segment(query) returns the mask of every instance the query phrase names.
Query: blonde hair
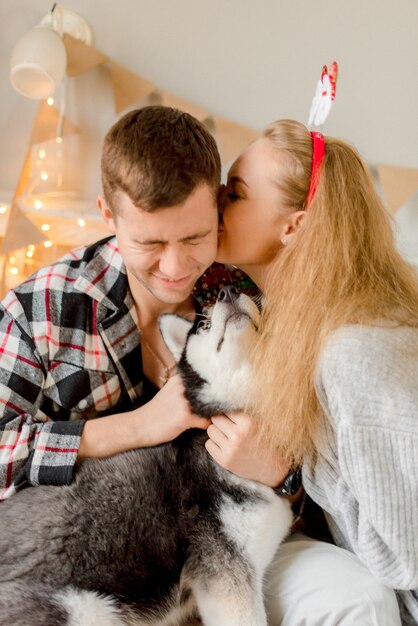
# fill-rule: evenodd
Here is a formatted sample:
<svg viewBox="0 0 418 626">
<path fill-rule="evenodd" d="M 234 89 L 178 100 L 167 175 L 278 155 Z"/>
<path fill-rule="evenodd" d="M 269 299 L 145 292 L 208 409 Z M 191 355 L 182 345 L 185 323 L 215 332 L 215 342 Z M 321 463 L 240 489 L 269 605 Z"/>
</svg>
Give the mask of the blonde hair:
<svg viewBox="0 0 418 626">
<path fill-rule="evenodd" d="M 375 188 L 373 179 L 355 149 L 339 139 L 325 137 L 325 155 L 316 192 L 302 225 L 291 243 L 278 254 L 268 275 L 260 339 L 252 356 L 255 370 L 254 389 L 257 411 L 266 435 L 296 462 L 313 453 L 320 409 L 315 390 L 315 374 L 319 353 L 326 337 L 335 329 L 346 323 L 377 324 L 383 318 L 402 324 L 418 326 L 418 280 L 416 272 L 399 254 L 394 243 L 391 220 Z M 286 156 L 277 172 L 277 184 L 288 211 L 303 209 L 309 186 L 312 160 L 312 144 L 310 132 L 301 124 L 287 119 L 269 125 L 264 134 L 274 148 Z"/>
</svg>

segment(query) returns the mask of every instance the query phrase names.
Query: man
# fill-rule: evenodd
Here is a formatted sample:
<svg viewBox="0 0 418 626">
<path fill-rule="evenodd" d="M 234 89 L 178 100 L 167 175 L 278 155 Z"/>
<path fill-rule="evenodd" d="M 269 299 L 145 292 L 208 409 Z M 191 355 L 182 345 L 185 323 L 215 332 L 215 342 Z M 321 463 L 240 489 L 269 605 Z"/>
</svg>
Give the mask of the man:
<svg viewBox="0 0 418 626">
<path fill-rule="evenodd" d="M 157 324 L 159 314 L 170 311 L 192 318 L 205 300 L 204 289 L 195 287 L 196 281 L 214 261 L 217 245 L 217 202 L 221 165 L 215 141 L 203 125 L 188 114 L 165 107 L 147 107 L 128 113 L 111 128 L 105 138 L 102 157 L 103 196 L 98 198 L 98 207 L 113 237 L 71 252 L 51 266 L 43 268 L 5 297 L 0 310 L 0 499 L 7 498 L 24 485 L 69 484 L 72 480 L 76 461 L 84 458 L 109 456 L 128 449 L 159 444 L 171 440 L 190 427 L 208 428 L 208 421 L 191 413 L 171 355 L 162 341 Z M 202 282 L 208 292 L 232 281 L 226 274 L 223 282 L 211 272 Z"/>
</svg>

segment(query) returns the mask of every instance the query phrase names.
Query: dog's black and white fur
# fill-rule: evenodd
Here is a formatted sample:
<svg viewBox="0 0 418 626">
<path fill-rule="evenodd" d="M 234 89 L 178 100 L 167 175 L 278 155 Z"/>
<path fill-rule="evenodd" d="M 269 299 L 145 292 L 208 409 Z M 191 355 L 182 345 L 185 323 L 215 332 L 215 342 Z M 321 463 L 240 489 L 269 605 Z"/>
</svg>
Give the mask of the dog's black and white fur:
<svg viewBox="0 0 418 626">
<path fill-rule="evenodd" d="M 171 626 L 185 624 L 189 618 L 199 615 L 206 626 L 263 626 L 267 624 L 262 591 L 263 575 L 278 546 L 288 532 L 292 517 L 289 505 L 269 488 L 257 482 L 242 479 L 221 468 L 206 451 L 204 444 L 207 434 L 194 429 L 185 433 L 169 444 L 126 452 L 107 459 L 85 461 L 80 465 L 73 485 L 64 487 L 41 486 L 24 490 L 0 505 L 0 626 Z M 221 292 L 209 321 L 192 323 L 174 315 L 164 315 L 160 320 L 160 328 L 166 343 L 175 356 L 189 402 L 196 413 L 206 417 L 243 407 L 250 374 L 247 353 L 255 338 L 259 315 L 255 303 L 229 288 Z"/>
</svg>

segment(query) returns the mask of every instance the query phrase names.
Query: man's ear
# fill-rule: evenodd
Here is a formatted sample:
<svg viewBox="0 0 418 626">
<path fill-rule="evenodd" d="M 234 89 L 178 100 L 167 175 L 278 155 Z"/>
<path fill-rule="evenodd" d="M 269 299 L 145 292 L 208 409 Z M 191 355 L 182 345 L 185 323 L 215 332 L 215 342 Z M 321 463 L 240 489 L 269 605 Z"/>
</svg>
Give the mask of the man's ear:
<svg viewBox="0 0 418 626">
<path fill-rule="evenodd" d="M 193 325 L 193 323 L 186 319 L 175 314 L 169 313 L 160 316 L 158 320 L 159 329 L 166 345 L 173 355 L 176 362 L 180 360 L 183 350 L 185 346 L 188 334 Z"/>
<path fill-rule="evenodd" d="M 285 245 L 290 242 L 293 237 L 298 231 L 305 218 L 306 214 L 306 210 L 301 210 L 290 213 L 287 217 L 287 219 L 281 230 L 281 234 L 280 238 L 282 243 Z"/>
<path fill-rule="evenodd" d="M 108 229 L 111 234 L 115 234 L 116 232 L 115 221 L 113 213 L 103 196 L 98 196 L 96 203 L 99 210 Z"/>
</svg>

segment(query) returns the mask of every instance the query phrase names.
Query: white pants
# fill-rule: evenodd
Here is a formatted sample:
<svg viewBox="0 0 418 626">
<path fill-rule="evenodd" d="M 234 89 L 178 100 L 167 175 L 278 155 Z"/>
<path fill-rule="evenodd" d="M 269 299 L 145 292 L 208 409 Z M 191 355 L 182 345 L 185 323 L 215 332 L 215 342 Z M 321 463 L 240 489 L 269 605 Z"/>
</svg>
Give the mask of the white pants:
<svg viewBox="0 0 418 626">
<path fill-rule="evenodd" d="M 290 539 L 282 544 L 266 576 L 265 593 L 265 601 L 270 626 L 400 626 L 401 624 L 395 593 L 390 589 L 380 584 L 352 553 L 327 543 L 312 540 L 301 535 L 295 535 Z"/>
</svg>

